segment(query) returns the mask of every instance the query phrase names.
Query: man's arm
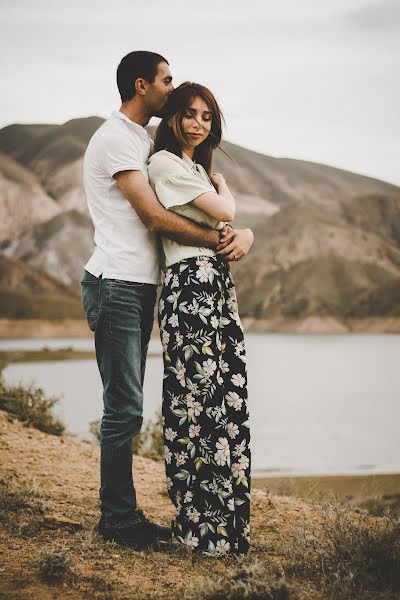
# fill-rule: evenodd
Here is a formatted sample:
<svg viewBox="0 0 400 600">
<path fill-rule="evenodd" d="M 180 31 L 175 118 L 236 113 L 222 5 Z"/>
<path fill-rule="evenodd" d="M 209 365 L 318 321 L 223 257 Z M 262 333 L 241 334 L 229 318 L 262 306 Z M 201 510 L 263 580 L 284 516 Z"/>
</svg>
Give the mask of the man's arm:
<svg viewBox="0 0 400 600">
<path fill-rule="evenodd" d="M 206 247 L 215 249 L 219 245 L 220 235 L 218 231 L 200 226 L 189 220 L 165 209 L 158 200 L 155 194 L 146 180 L 142 172 L 130 170 L 117 173 L 114 177 L 121 191 L 131 204 L 143 222 L 150 231 L 157 233 L 182 244 L 200 247 Z"/>
</svg>

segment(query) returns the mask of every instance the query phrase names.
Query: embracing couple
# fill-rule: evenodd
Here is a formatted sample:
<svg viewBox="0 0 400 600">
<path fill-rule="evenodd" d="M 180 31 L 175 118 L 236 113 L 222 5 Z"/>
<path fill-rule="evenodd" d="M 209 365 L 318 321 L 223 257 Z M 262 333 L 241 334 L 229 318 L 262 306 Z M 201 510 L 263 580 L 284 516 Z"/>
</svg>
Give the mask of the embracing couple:
<svg viewBox="0 0 400 600">
<path fill-rule="evenodd" d="M 89 325 L 95 333 L 96 358 L 103 384 L 104 409 L 101 425 L 101 516 L 98 529 L 103 538 L 137 549 L 152 548 L 163 551 L 182 544 L 214 556 L 248 553 L 250 538 L 250 459 L 245 348 L 234 284 L 228 263 L 246 256 L 254 240 L 250 229 L 236 230 L 227 225 L 235 216 L 235 201 L 222 175 L 211 172 L 212 154 L 221 142 L 222 114 L 212 92 L 202 85 L 187 82 L 174 89 L 167 59 L 153 52 L 139 51 L 126 55 L 118 65 L 117 80 L 122 106 L 95 132 L 87 148 L 84 163 L 84 185 L 95 230 L 95 251 L 86 265 L 82 281 L 82 299 Z M 177 509 L 171 528 L 149 521 L 138 508 L 132 474 L 132 440 L 142 427 L 143 387 L 147 350 L 152 329 L 156 295 L 161 269 L 163 277 L 158 313 L 164 368 L 162 413 L 168 495 Z M 144 128 L 152 116 L 162 117 L 153 142 Z"/>
</svg>

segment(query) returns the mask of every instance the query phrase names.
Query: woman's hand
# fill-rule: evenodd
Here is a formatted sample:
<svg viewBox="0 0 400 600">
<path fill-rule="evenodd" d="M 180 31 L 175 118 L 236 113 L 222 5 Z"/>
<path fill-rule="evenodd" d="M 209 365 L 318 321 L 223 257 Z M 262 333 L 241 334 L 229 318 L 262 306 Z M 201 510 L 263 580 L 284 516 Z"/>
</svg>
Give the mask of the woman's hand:
<svg viewBox="0 0 400 600">
<path fill-rule="evenodd" d="M 254 241 L 254 236 L 252 231 L 248 228 L 240 230 L 229 230 L 226 234 L 221 236 L 220 243 L 217 247 L 217 254 L 223 256 L 228 261 L 235 261 L 240 260 L 243 256 L 247 255 Z"/>
<path fill-rule="evenodd" d="M 210 177 L 211 181 L 218 191 L 219 186 L 224 183 L 225 183 L 225 180 L 222 174 L 220 173 L 212 173 Z"/>
</svg>

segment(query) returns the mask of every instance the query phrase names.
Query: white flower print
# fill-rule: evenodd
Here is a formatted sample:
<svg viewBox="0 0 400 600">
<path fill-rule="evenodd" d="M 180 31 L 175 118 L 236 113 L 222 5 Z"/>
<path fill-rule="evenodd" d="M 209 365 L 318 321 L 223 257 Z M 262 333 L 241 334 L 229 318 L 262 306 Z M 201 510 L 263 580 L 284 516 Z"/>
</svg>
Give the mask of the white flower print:
<svg viewBox="0 0 400 600">
<path fill-rule="evenodd" d="M 179 453 L 178 452 L 174 453 L 174 456 L 176 460 L 176 465 L 177 467 L 181 466 L 185 464 L 188 458 L 188 454 L 185 452 L 183 451 Z"/>
<path fill-rule="evenodd" d="M 247 521 L 243 529 L 243 537 L 247 540 L 245 541 L 250 542 L 250 525 Z"/>
<path fill-rule="evenodd" d="M 211 484 L 210 482 L 209 488 L 210 492 L 214 494 L 217 494 L 219 490 L 219 488 L 218 484 L 214 479 Z"/>
<path fill-rule="evenodd" d="M 214 454 L 214 458 L 217 464 L 221 466 L 228 463 L 229 465 L 230 454 L 229 443 L 227 438 L 220 437 L 216 443 L 217 452 Z"/>
<path fill-rule="evenodd" d="M 163 299 L 161 298 L 159 301 L 159 310 L 160 316 L 163 312 L 165 307 L 165 303 Z"/>
<path fill-rule="evenodd" d="M 191 548 L 195 548 L 198 546 L 199 542 L 199 538 L 195 536 L 192 536 L 191 539 L 184 540 L 185 545 L 186 545 Z"/>
<path fill-rule="evenodd" d="M 176 438 L 178 434 L 172 428 L 169 428 L 165 429 L 165 437 L 168 441 L 172 441 Z"/>
<path fill-rule="evenodd" d="M 219 363 L 219 367 L 222 373 L 230 372 L 229 371 L 229 364 L 221 358 L 223 357 L 221 355 Z"/>
<path fill-rule="evenodd" d="M 179 381 L 183 388 L 184 386 L 185 388 L 185 378 L 186 368 L 182 366 L 178 371 L 176 375 L 177 380 Z"/>
<path fill-rule="evenodd" d="M 233 511 L 235 510 L 234 498 L 230 498 L 228 501 L 227 506 L 228 510 Z"/>
<path fill-rule="evenodd" d="M 234 408 L 235 410 L 236 411 L 240 411 L 242 406 L 243 400 L 236 392 L 229 392 L 225 397 L 226 400 L 229 406 Z"/>
<path fill-rule="evenodd" d="M 233 463 L 231 467 L 232 474 L 235 479 L 237 479 L 241 478 L 245 476 L 245 473 L 243 469 L 242 470 L 239 463 Z"/>
<path fill-rule="evenodd" d="M 178 332 L 175 332 L 175 334 L 176 346 L 178 347 L 182 346 L 183 342 L 183 335 Z"/>
<path fill-rule="evenodd" d="M 216 551 L 218 555 L 225 555 L 229 553 L 230 549 L 230 543 L 226 540 L 222 539 L 217 541 L 216 547 Z"/>
<path fill-rule="evenodd" d="M 209 295 L 207 294 L 206 300 L 206 304 L 210 307 L 213 312 L 214 309 L 214 302 L 213 298 Z"/>
<path fill-rule="evenodd" d="M 233 451 L 233 455 L 240 458 L 246 448 L 246 440 L 242 440 L 240 444 L 235 445 L 235 450 Z"/>
<path fill-rule="evenodd" d="M 165 274 L 164 279 L 164 285 L 168 285 L 172 277 L 172 273 L 171 269 L 168 269 Z"/>
<path fill-rule="evenodd" d="M 200 425 L 191 424 L 189 427 L 189 438 L 192 438 L 197 437 L 200 435 L 200 431 L 201 429 Z"/>
<path fill-rule="evenodd" d="M 231 378 L 232 384 L 238 387 L 243 388 L 246 382 L 246 379 L 239 373 L 237 374 L 233 374 Z"/>
<path fill-rule="evenodd" d="M 240 356 L 243 351 L 244 353 L 244 342 L 236 342 L 235 347 L 235 354 L 238 358 Z"/>
<path fill-rule="evenodd" d="M 169 319 L 168 318 L 168 322 L 171 326 L 172 327 L 178 327 L 179 323 L 178 315 L 174 313 L 173 313 Z"/>
<path fill-rule="evenodd" d="M 170 465 L 172 457 L 172 453 L 169 449 L 168 446 L 165 445 L 164 448 L 164 452 L 165 462 Z"/>
<path fill-rule="evenodd" d="M 205 373 L 205 376 L 209 378 L 213 375 L 217 367 L 216 362 L 211 359 L 207 359 L 209 360 L 203 361 L 202 366 Z"/>
<path fill-rule="evenodd" d="M 175 397 L 171 399 L 170 404 L 171 409 L 172 409 L 176 408 L 179 404 L 179 399 Z"/>
<path fill-rule="evenodd" d="M 207 260 L 197 260 L 197 264 L 199 268 L 196 272 L 196 277 L 201 283 L 205 283 L 209 281 L 209 278 L 212 271 L 212 263 Z"/>
<path fill-rule="evenodd" d="M 177 274 L 174 274 L 173 277 L 172 283 L 170 288 L 179 287 L 179 278 Z"/>
<path fill-rule="evenodd" d="M 226 427 L 227 432 L 230 438 L 232 439 L 236 438 L 239 434 L 239 429 L 237 424 L 232 422 L 229 422 Z"/>
<path fill-rule="evenodd" d="M 162 336 L 162 343 L 163 351 L 166 352 L 168 348 L 168 344 L 169 342 L 170 336 L 169 332 L 165 331 L 163 331 Z"/>
<path fill-rule="evenodd" d="M 192 491 L 187 491 L 184 496 L 184 503 L 188 503 L 192 501 L 193 499 L 193 495 Z"/>
<path fill-rule="evenodd" d="M 246 470 L 249 466 L 249 459 L 246 455 L 242 455 L 239 459 L 239 465 L 242 470 Z"/>
<path fill-rule="evenodd" d="M 170 490 L 172 488 L 173 484 L 172 479 L 170 477 L 166 477 L 166 479 L 167 489 Z M 169 464 L 168 462 L 167 464 Z"/>
<path fill-rule="evenodd" d="M 195 523 L 199 522 L 201 514 L 195 507 L 191 506 L 190 506 L 186 508 L 186 513 L 188 518 Z"/>
<path fill-rule="evenodd" d="M 195 416 L 196 417 L 200 415 L 200 414 L 203 410 L 203 406 L 198 402 L 194 400 L 192 396 L 188 395 L 187 397 L 187 401 L 188 415 L 191 417 Z"/>
<path fill-rule="evenodd" d="M 222 407 L 218 406 L 217 406 L 213 408 L 211 412 L 212 415 L 216 421 L 217 422 L 221 419 L 223 412 L 223 411 Z"/>
<path fill-rule="evenodd" d="M 216 329 L 218 329 L 219 323 L 219 318 L 214 315 L 212 315 L 210 322 L 212 327 Z"/>
</svg>

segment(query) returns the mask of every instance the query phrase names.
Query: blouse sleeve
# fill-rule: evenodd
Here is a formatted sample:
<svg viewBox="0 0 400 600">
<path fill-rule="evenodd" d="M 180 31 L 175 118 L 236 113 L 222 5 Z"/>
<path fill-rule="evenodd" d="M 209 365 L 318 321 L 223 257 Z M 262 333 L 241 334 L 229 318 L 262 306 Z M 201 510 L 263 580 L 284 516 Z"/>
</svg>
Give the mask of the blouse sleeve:
<svg viewBox="0 0 400 600">
<path fill-rule="evenodd" d="M 201 179 L 194 173 L 190 173 L 184 168 L 177 165 L 169 166 L 168 170 L 159 168 L 152 170 L 150 163 L 149 168 L 149 175 L 155 192 L 160 202 L 166 209 L 186 205 L 202 194 L 210 192 L 217 193 L 214 187 L 208 182 Z"/>
</svg>

